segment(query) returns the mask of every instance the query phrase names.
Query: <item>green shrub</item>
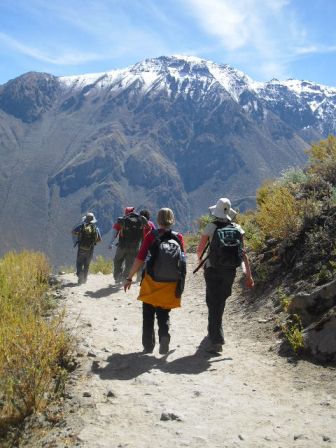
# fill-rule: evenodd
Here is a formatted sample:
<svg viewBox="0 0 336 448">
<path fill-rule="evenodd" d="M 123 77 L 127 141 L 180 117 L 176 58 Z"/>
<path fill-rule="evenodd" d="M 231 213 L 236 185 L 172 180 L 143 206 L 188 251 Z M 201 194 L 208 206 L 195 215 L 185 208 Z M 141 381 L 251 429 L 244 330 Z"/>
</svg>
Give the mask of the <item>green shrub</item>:
<svg viewBox="0 0 336 448">
<path fill-rule="evenodd" d="M 333 278 L 333 274 L 332 269 L 328 268 L 329 267 L 324 264 L 323 264 L 320 269 L 313 277 L 315 284 L 320 285 L 330 282 Z"/>
<path fill-rule="evenodd" d="M 281 176 L 278 181 L 275 181 L 280 185 L 282 185 L 288 188 L 292 193 L 296 193 L 302 189 L 302 186 L 306 184 L 308 177 L 307 173 L 302 169 L 296 168 L 290 168 L 284 171 L 283 171 Z"/>
<path fill-rule="evenodd" d="M 256 285 L 263 284 L 267 282 L 270 276 L 270 271 L 267 265 L 265 264 L 257 264 L 259 265 L 255 266 L 254 273 L 253 277 Z"/>
<path fill-rule="evenodd" d="M 286 312 L 288 312 L 291 304 L 292 302 L 292 297 L 285 293 L 282 288 L 278 288 L 277 292 L 281 307 Z"/>
<path fill-rule="evenodd" d="M 189 233 L 185 235 L 184 236 L 185 247 L 187 252 L 196 252 L 202 233 L 207 224 L 213 220 L 213 216 L 212 218 L 211 215 L 202 215 L 199 219 L 194 222 L 194 226 L 197 230 L 194 232 Z"/>
<path fill-rule="evenodd" d="M 261 252 L 264 247 L 264 236 L 261 232 L 259 227 L 256 221 L 256 213 L 252 211 L 249 211 L 245 213 L 238 216 L 238 222 L 243 228 L 245 232 L 244 238 L 245 246 L 255 252 Z"/>
<path fill-rule="evenodd" d="M 113 262 L 111 259 L 107 259 L 102 256 L 97 256 L 95 260 L 91 262 L 90 266 L 89 271 L 94 274 L 101 273 L 107 275 L 112 273 L 113 267 Z"/>
<path fill-rule="evenodd" d="M 282 330 L 286 339 L 295 353 L 297 353 L 304 348 L 304 343 L 302 329 L 303 329 L 301 319 L 299 315 L 295 314 L 288 319 L 286 323 L 282 325 Z"/>
</svg>

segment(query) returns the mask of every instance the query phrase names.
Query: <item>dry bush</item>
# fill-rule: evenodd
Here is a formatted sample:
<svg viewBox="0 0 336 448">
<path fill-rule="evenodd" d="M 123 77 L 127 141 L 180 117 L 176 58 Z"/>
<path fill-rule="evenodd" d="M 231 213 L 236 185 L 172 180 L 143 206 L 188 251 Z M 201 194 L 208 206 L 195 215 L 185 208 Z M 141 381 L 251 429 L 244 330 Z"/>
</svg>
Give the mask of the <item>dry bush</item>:
<svg viewBox="0 0 336 448">
<path fill-rule="evenodd" d="M 302 224 L 302 213 L 300 204 L 291 193 L 287 187 L 279 185 L 273 184 L 267 187 L 267 190 L 262 190 L 262 200 L 259 199 L 258 205 L 259 205 L 258 211 L 256 215 L 256 221 L 261 231 L 265 237 L 272 237 L 280 240 L 295 237 L 300 229 Z"/>
<path fill-rule="evenodd" d="M 256 212 L 252 211 L 248 211 L 238 216 L 238 223 L 241 225 L 245 232 L 244 239 L 246 247 L 257 253 L 261 251 L 264 247 L 264 236 L 261 234 L 259 226 L 256 220 Z"/>
<path fill-rule="evenodd" d="M 40 253 L 24 252 L 20 254 L 10 253 L 0 260 L 0 404 L 0 431 L 4 432 L 8 424 L 22 419 L 26 416 L 43 407 L 56 378 L 61 372 L 60 363 L 69 350 L 70 340 L 63 330 L 62 325 L 62 316 L 51 318 L 47 321 L 42 317 L 47 310 L 47 303 L 44 299 L 48 286 L 49 267 L 47 259 Z"/>
<path fill-rule="evenodd" d="M 184 235 L 184 240 L 186 251 L 187 252 L 191 253 L 196 252 L 200 239 L 201 236 L 204 229 L 209 222 L 213 221 L 213 217 L 210 215 L 202 215 L 199 219 L 194 222 L 194 226 L 197 230 L 196 231 L 192 233 L 188 233 Z"/>
<path fill-rule="evenodd" d="M 328 160 L 336 160 L 336 137 L 331 135 L 328 138 L 312 145 L 310 149 L 307 151 L 309 155 L 311 163 L 311 166 L 317 165 L 321 162 Z"/>
</svg>

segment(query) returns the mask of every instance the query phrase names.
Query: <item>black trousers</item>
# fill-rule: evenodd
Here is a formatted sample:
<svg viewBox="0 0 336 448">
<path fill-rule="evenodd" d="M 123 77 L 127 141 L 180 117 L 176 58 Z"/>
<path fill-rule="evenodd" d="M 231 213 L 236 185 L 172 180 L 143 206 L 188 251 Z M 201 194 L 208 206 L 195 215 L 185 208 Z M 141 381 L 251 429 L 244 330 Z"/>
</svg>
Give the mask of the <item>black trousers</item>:
<svg viewBox="0 0 336 448">
<path fill-rule="evenodd" d="M 170 340 L 169 330 L 170 322 L 169 317 L 170 309 L 164 309 L 159 307 L 155 307 L 147 303 L 143 303 L 143 325 L 142 342 L 144 349 L 149 350 L 149 351 L 153 350 L 155 345 L 155 341 L 154 320 L 156 315 L 157 320 L 159 329 L 158 328 L 159 342 L 163 336 L 168 336 Z"/>
<path fill-rule="evenodd" d="M 226 300 L 232 294 L 232 287 L 236 273 L 236 269 L 229 269 L 225 271 L 218 272 L 213 268 L 209 267 L 205 269 L 204 274 L 206 285 L 206 301 L 208 309 L 208 336 L 213 344 L 224 344 L 224 334 L 222 326 L 222 321 Z"/>
</svg>

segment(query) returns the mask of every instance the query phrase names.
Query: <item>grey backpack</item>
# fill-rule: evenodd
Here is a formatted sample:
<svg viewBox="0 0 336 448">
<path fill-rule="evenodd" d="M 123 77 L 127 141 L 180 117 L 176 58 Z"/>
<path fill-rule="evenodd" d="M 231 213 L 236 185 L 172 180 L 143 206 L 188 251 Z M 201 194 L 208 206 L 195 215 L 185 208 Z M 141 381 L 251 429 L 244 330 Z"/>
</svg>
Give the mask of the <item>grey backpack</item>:
<svg viewBox="0 0 336 448">
<path fill-rule="evenodd" d="M 149 275 L 157 282 L 174 282 L 180 280 L 185 274 L 185 257 L 181 247 L 181 243 L 177 235 L 177 233 L 170 230 L 160 235 L 157 229 L 152 231 L 154 233 L 155 239 L 149 250 L 150 252 L 150 257 L 146 264 L 146 269 Z"/>
</svg>

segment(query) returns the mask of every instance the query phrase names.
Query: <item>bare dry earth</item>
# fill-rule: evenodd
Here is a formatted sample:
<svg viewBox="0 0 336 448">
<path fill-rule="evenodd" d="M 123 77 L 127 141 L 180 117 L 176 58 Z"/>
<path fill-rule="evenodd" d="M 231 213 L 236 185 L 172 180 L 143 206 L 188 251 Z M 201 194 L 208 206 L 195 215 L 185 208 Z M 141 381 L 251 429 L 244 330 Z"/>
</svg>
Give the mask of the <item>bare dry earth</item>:
<svg viewBox="0 0 336 448">
<path fill-rule="evenodd" d="M 199 346 L 206 333 L 207 312 L 204 297 L 204 283 L 202 274 L 191 275 L 195 259 L 191 257 L 187 284 L 182 308 L 171 312 L 171 349 L 167 356 L 159 355 L 157 346 L 152 355 L 142 355 L 141 334 L 142 316 L 140 302 L 136 300 L 139 286 L 133 285 L 131 291 L 126 294 L 115 286 L 112 276 L 95 275 L 90 277 L 86 285 L 75 286 L 76 279 L 74 275 L 61 276 L 66 302 L 69 326 L 78 340 L 78 351 L 82 353 L 81 366 L 73 375 L 69 389 L 67 406 L 68 412 L 63 429 L 58 434 L 57 444 L 43 446 L 117 447 L 137 448 L 206 447 L 311 447 L 336 446 L 336 389 L 334 368 L 317 366 L 305 361 L 291 362 L 277 354 L 275 334 L 271 330 L 271 310 L 264 306 L 257 311 L 255 306 L 242 297 L 244 293 L 237 282 L 234 293 L 227 303 L 225 314 L 226 343 L 222 356 L 210 356 Z"/>
</svg>

